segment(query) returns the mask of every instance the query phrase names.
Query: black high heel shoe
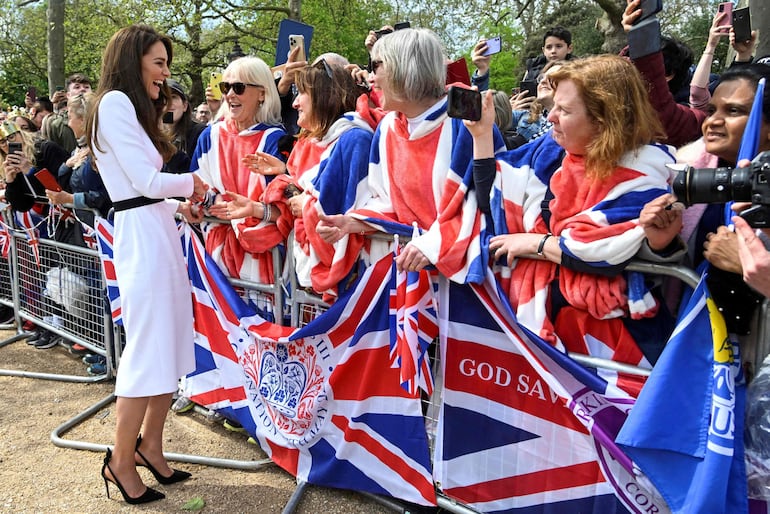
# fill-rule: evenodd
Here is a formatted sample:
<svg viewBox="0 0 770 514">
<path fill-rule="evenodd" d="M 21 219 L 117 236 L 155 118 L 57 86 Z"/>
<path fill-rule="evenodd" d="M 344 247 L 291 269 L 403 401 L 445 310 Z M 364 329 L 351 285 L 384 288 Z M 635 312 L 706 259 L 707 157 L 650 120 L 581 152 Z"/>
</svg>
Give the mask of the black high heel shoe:
<svg viewBox="0 0 770 514">
<path fill-rule="evenodd" d="M 112 455 L 111 449 L 107 449 L 106 456 L 105 455 L 103 466 L 101 470 L 101 475 L 104 481 L 107 494 L 107 497 L 110 498 L 109 488 L 108 483 L 112 483 L 116 485 L 121 493 L 125 501 L 130 504 L 140 504 L 147 503 L 165 498 L 164 494 L 149 487 L 147 487 L 144 493 L 138 497 L 132 497 L 128 495 L 112 470 L 109 465 Z M 108 479 L 105 473 L 105 469 L 109 470 L 112 476 L 112 479 Z"/>
<path fill-rule="evenodd" d="M 167 477 L 162 475 L 158 470 L 154 468 L 139 450 L 142 439 L 141 435 L 139 435 L 136 445 L 136 452 L 144 463 L 139 463 L 136 465 L 148 468 L 155 478 L 160 484 L 169 485 L 183 481 L 191 477 L 191 473 L 175 469 L 172 468 L 173 474 Z"/>
</svg>

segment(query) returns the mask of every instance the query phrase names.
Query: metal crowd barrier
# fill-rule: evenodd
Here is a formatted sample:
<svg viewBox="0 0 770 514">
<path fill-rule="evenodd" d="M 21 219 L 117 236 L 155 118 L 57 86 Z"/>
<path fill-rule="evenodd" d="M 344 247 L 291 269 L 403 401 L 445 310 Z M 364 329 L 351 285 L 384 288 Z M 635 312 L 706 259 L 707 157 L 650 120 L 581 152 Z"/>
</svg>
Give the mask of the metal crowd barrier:
<svg viewBox="0 0 770 514">
<path fill-rule="evenodd" d="M 14 309 L 17 331 L 15 335 L 1 342 L 0 347 L 25 339 L 31 335 L 23 330 L 23 322 L 28 321 L 48 330 L 74 344 L 80 344 L 91 352 L 105 356 L 107 361 L 106 373 L 94 376 L 71 375 L 8 369 L 0 369 L 0 376 L 15 376 L 73 382 L 96 382 L 110 378 L 114 373 L 112 366 L 112 327 L 109 313 L 105 310 L 104 285 L 98 253 L 94 250 L 61 243 L 41 237 L 30 240 L 24 229 L 16 224 L 10 213 L 6 212 L 3 218 L 10 235 L 7 271 L 0 271 L 1 280 L 10 279 L 11 305 Z M 4 304 L 7 304 L 7 290 L 4 286 Z"/>
<path fill-rule="evenodd" d="M 274 284 L 264 284 L 233 278 L 228 280 L 242 297 L 246 297 L 263 312 L 273 312 L 277 324 L 284 324 L 284 290 L 281 251 L 275 247 L 272 251 Z M 116 400 L 116 396 L 111 394 L 65 422 L 53 430 L 50 437 L 54 445 L 67 448 L 100 452 L 106 451 L 108 445 L 85 441 L 64 439 L 63 435 Z M 166 460 L 243 470 L 255 470 L 274 463 L 270 459 L 254 460 L 238 460 L 191 454 L 184 454 L 163 452 Z M 122 325 L 111 325 L 114 343 L 115 369 L 119 366 L 120 358 L 125 342 L 125 333 Z M 195 411 L 206 415 L 207 410 L 197 405 Z M 221 222 L 212 217 L 208 221 Z"/>
</svg>

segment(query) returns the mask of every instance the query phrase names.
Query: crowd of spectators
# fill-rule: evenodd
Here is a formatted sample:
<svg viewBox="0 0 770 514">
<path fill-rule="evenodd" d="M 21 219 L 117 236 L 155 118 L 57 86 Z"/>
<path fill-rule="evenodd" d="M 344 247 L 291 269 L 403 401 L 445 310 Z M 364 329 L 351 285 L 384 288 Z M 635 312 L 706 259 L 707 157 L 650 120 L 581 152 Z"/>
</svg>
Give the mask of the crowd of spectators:
<svg viewBox="0 0 770 514">
<path fill-rule="evenodd" d="M 195 107 L 178 80 L 166 79 L 171 92 L 163 129 L 178 150 L 162 170 L 169 173 L 196 173 L 209 187 L 204 203 L 188 206 L 189 215 L 199 223 L 206 249 L 228 276 L 264 284 L 274 284 L 274 247 L 293 252 L 298 284 L 331 303 L 348 288 L 361 269 L 386 251 L 365 237 L 383 228 L 371 218 L 416 227 L 419 233 L 399 252 L 398 270 L 419 271 L 430 266 L 452 280 L 478 280 L 471 270 L 473 238 L 466 237 L 484 224 L 492 237 L 481 244 L 520 321 L 549 341 L 574 351 L 592 353 L 585 338 L 600 331 L 614 334 L 616 360 L 635 365 L 653 365 L 671 331 L 682 291 L 673 284 L 650 283 L 648 305 L 640 312 L 629 306 L 630 275 L 624 269 L 636 257 L 696 266 L 706 259 L 713 267 L 710 284 L 733 332 L 745 334 L 756 306 L 767 293 L 768 253 L 741 220 L 735 233 L 720 203 L 679 209 L 669 187 L 674 160 L 699 168 L 739 166 L 738 151 L 759 80 L 770 75 L 770 67 L 763 58 L 752 63 L 757 34 L 738 42 L 720 12 L 714 18 L 704 50 L 695 68 L 692 49 L 665 37 L 660 50 L 633 60 L 624 56 L 580 56 L 568 29 L 555 26 L 544 33 L 541 55 L 528 60 L 524 80 L 535 82 L 535 95 L 525 90 L 484 94 L 482 120 L 467 123 L 447 116 L 446 57 L 441 41 L 430 30 L 409 28 L 369 33 L 365 42 L 371 58 L 365 66 L 350 64 L 344 56 L 327 53 L 307 63 L 293 50 L 278 79 L 264 60 L 248 56 L 232 61 L 223 71 L 218 95 L 208 86 L 205 100 Z M 4 199 L 15 211 L 77 212 L 50 236 L 56 240 L 83 246 L 80 221 L 92 227 L 94 219 L 80 209 L 90 208 L 107 218 L 111 204 L 85 143 L 84 117 L 90 101 L 90 80 L 75 73 L 50 97 L 28 98 L 26 108 L 6 113 L 0 131 L 0 165 Z M 490 69 L 485 38 L 472 48 L 473 83 L 481 91 L 488 89 Z M 721 38 L 728 38 L 738 57 L 720 77 L 712 73 L 713 52 Z M 770 102 L 765 92 L 759 151 L 770 150 Z M 33 174 L 44 167 L 55 173 L 62 192 L 46 189 Z M 37 348 L 49 348 L 62 341 L 41 326 L 32 340 Z M 622 18 L 627 31 L 639 15 L 637 0 L 630 2 Z M 103 372 L 103 360 L 86 355 L 91 373 Z M 266 310 L 261 314 L 278 321 L 283 313 Z M 11 142 L 21 142 L 21 152 L 8 153 Z M 13 313 L 5 309 L 1 321 L 10 322 Z"/>
</svg>

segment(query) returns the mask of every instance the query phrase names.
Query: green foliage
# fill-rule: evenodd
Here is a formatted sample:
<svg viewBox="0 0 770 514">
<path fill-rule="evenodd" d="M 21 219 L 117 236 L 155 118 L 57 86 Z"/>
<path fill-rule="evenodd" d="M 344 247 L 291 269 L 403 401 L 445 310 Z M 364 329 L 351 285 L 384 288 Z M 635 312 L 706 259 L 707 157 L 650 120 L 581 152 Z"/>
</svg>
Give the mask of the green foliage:
<svg viewBox="0 0 770 514">
<path fill-rule="evenodd" d="M 450 59 L 465 56 L 471 67 L 470 52 L 480 37 L 502 36 L 503 51 L 491 59 L 491 88 L 508 91 L 517 84 L 524 71 L 525 57 L 540 55 L 543 33 L 547 28 L 559 24 L 572 31 L 575 54 L 579 56 L 602 52 L 603 34 L 596 27 L 596 21 L 604 15 L 596 0 L 444 0 L 299 0 L 301 21 L 315 27 L 310 58 L 326 51 L 335 51 L 358 63 L 366 63 L 368 57 L 363 43 L 369 30 L 400 21 L 410 21 L 412 26 L 431 28 L 444 42 Z M 274 62 L 279 22 L 288 16 L 288 0 L 275 3 L 268 0 L 167 0 L 161 3 L 149 0 L 67 0 L 65 14 L 65 73 L 82 72 L 93 79 L 98 79 L 102 50 L 113 33 L 119 28 L 137 22 L 149 23 L 172 37 L 176 48 L 171 73 L 187 87 L 193 102 L 202 99 L 205 78 L 211 70 L 224 68 L 236 40 L 247 54 L 259 56 L 269 64 Z M 27 86 L 34 85 L 41 95 L 47 92 L 46 2 L 17 4 L 14 0 L 0 0 L 0 102 L 22 104 Z M 679 38 L 693 49 L 697 57 L 702 51 L 718 0 L 666 0 L 660 17 L 664 32 Z M 716 51 L 717 62 L 725 64 L 728 45 L 724 40 Z"/>
<path fill-rule="evenodd" d="M 311 51 L 311 57 L 330 51 L 338 53 L 346 57 L 352 62 L 364 64 L 368 63 L 368 55 L 364 42 L 370 30 L 378 30 L 382 25 L 395 23 L 394 16 L 390 6 L 385 1 L 368 1 L 354 0 L 343 2 L 332 0 L 305 0 L 302 7 L 302 21 L 315 27 Z"/>
</svg>

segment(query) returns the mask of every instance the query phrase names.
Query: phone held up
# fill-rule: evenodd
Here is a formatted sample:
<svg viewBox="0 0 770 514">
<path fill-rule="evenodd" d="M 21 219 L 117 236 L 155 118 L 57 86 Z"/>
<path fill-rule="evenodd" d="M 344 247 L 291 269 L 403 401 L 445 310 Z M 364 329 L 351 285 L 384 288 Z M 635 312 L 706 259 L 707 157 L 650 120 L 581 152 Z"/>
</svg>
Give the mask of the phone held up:
<svg viewBox="0 0 770 514">
<path fill-rule="evenodd" d="M 19 142 L 8 142 L 8 151 L 9 155 L 12 154 L 16 153 L 21 154 L 22 152 L 22 144 Z"/>
<path fill-rule="evenodd" d="M 537 82 L 533 80 L 526 80 L 520 82 L 519 88 L 519 92 L 526 92 L 525 97 L 537 96 Z"/>
<path fill-rule="evenodd" d="M 718 26 L 730 26 L 732 22 L 733 2 L 723 2 L 718 5 L 718 14 L 727 13 L 719 23 Z"/>
<path fill-rule="evenodd" d="M 300 48 L 296 61 L 306 61 L 307 59 L 305 51 L 304 35 L 299 35 L 293 34 L 289 36 L 289 53 L 293 52 L 296 47 Z"/>
<path fill-rule="evenodd" d="M 735 42 L 743 42 L 751 40 L 751 24 L 749 7 L 732 10 L 732 25 L 735 36 Z"/>
<path fill-rule="evenodd" d="M 222 81 L 222 73 L 218 72 L 212 72 L 209 81 L 208 85 L 211 90 L 212 95 L 215 100 L 222 100 L 222 93 L 220 89 L 219 85 Z"/>
<path fill-rule="evenodd" d="M 399 22 L 394 25 L 392 30 L 388 29 L 378 30 L 374 31 L 376 35 L 377 39 L 379 39 L 383 36 L 391 33 L 395 31 L 400 30 L 407 28 L 410 28 L 411 24 L 408 20 L 405 22 Z"/>
<path fill-rule="evenodd" d="M 174 122 L 174 114 L 172 111 L 168 111 L 163 114 L 162 119 L 162 123 L 165 124 L 173 124 Z"/>
<path fill-rule="evenodd" d="M 637 59 L 654 53 L 660 51 L 660 24 L 657 17 L 651 17 L 633 26 L 628 33 L 628 39 L 629 57 L 632 59 Z"/>
<path fill-rule="evenodd" d="M 477 121 L 481 119 L 482 106 L 481 95 L 479 91 L 456 86 L 451 86 L 448 91 L 447 115 L 450 117 L 463 119 L 471 121 Z"/>
<path fill-rule="evenodd" d="M 644 20 L 648 19 L 658 13 L 662 10 L 662 0 L 642 0 L 639 7 L 642 13 L 640 17 L 636 21 L 634 25 L 638 24 Z"/>
<path fill-rule="evenodd" d="M 487 50 L 481 55 L 487 56 L 499 53 L 501 50 L 501 36 L 498 36 L 491 38 L 486 41 L 487 45 Z"/>
</svg>

